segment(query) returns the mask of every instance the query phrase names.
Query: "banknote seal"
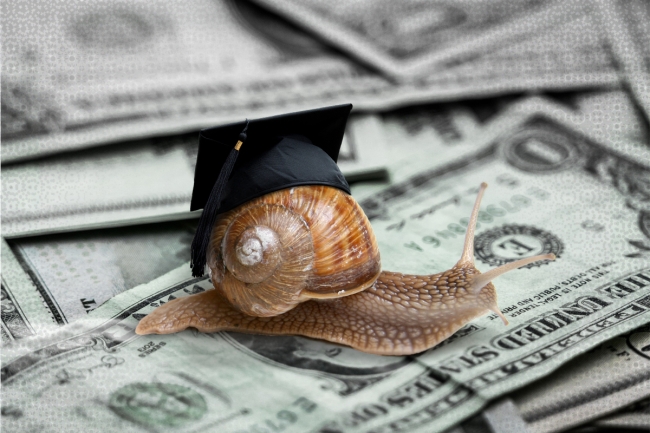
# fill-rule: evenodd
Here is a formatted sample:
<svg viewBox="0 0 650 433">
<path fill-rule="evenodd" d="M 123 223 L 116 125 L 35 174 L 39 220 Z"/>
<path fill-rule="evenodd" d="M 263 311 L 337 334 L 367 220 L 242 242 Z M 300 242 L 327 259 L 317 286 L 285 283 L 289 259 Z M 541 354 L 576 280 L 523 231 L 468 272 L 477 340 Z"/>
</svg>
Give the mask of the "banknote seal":
<svg viewBox="0 0 650 433">
<path fill-rule="evenodd" d="M 111 394 L 108 405 L 111 410 L 121 418 L 149 427 L 161 426 L 178 427 L 200 419 L 207 412 L 207 405 L 203 396 L 192 389 L 178 385 L 161 383 L 131 383 L 120 388 Z"/>
<path fill-rule="evenodd" d="M 499 266 L 514 260 L 539 254 L 554 253 L 558 259 L 564 249 L 564 244 L 557 236 L 547 231 L 532 226 L 508 224 L 485 231 L 475 238 L 475 255 L 483 262 L 492 266 Z M 524 266 L 524 268 L 530 268 L 547 264 L 549 261 L 540 261 Z"/>
</svg>

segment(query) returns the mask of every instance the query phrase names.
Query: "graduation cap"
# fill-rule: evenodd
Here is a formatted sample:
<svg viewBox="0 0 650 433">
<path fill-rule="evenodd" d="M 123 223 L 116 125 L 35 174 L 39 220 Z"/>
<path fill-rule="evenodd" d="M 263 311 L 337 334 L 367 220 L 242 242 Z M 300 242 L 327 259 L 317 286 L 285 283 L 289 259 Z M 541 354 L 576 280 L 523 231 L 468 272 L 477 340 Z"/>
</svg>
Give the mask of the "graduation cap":
<svg viewBox="0 0 650 433">
<path fill-rule="evenodd" d="M 349 185 L 336 164 L 346 124 L 352 105 L 346 104 L 245 121 L 202 130 L 199 137 L 199 144 L 191 206 L 191 211 L 203 209 L 191 248 L 191 264 L 193 276 L 203 276 L 210 236 L 218 214 L 232 209 L 252 199 L 277 190 L 302 185 L 329 185 L 350 193 Z"/>
</svg>

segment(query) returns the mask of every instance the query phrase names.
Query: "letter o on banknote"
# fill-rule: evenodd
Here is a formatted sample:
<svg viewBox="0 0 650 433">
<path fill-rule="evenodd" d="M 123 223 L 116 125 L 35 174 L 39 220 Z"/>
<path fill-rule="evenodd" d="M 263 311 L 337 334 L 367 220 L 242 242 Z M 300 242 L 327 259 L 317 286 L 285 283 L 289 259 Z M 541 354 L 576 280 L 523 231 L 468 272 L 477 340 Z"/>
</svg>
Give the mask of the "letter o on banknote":
<svg viewBox="0 0 650 433">
<path fill-rule="evenodd" d="M 509 163 L 516 168 L 526 172 L 539 173 L 556 172 L 568 169 L 574 165 L 578 159 L 580 154 L 578 149 L 566 136 L 540 126 L 519 131 L 504 140 L 501 150 Z"/>
</svg>

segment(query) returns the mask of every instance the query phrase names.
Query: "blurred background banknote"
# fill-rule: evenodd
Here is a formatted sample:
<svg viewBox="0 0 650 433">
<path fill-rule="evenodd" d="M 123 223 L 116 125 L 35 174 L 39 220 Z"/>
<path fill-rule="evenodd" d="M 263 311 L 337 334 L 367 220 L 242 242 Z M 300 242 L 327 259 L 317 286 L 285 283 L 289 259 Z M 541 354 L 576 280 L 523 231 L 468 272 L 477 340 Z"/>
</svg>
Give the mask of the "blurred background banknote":
<svg viewBox="0 0 650 433">
<path fill-rule="evenodd" d="M 350 101 L 359 109 L 382 109 L 419 102 L 534 89 L 558 89 L 618 85 L 618 72 L 592 16 L 578 3 L 562 7 L 541 8 L 542 18 L 517 22 L 535 2 L 528 2 L 514 12 L 493 15 L 482 6 L 476 15 L 472 12 L 479 3 L 466 2 L 457 6 L 463 25 L 454 32 L 463 35 L 476 19 L 483 24 L 474 41 L 501 23 L 526 34 L 515 38 L 509 29 L 491 36 L 494 53 L 480 47 L 432 74 L 399 83 L 378 74 L 304 33 L 302 29 L 248 2 L 195 0 L 191 7 L 179 8 L 177 2 L 111 2 L 75 3 L 70 9 L 36 0 L 3 2 L 3 55 L 3 163 L 119 140 L 193 130 L 225 121 L 286 111 Z M 419 23 L 411 15 L 426 17 L 444 13 L 445 3 L 417 5 L 425 11 L 409 10 L 414 2 L 409 2 L 391 31 L 403 41 L 416 39 L 400 33 Z M 446 20 L 440 16 L 447 48 L 462 52 L 468 41 L 458 41 L 444 29 Z M 394 11 L 371 8 L 377 15 L 367 14 L 371 27 L 384 28 L 384 18 Z M 559 26 L 540 34 L 535 23 L 545 21 L 549 13 L 549 26 Z M 573 41 L 569 47 L 564 43 L 567 37 Z"/>
<path fill-rule="evenodd" d="M 470 432 L 479 428 L 491 432 L 520 432 L 524 433 L 564 431 L 572 426 L 582 425 L 591 420 L 590 428 L 605 427 L 613 429 L 639 429 L 647 431 L 648 423 L 647 417 L 648 399 L 650 395 L 650 336 L 648 324 L 608 341 L 569 362 L 543 380 L 513 393 L 507 398 L 494 402 L 479 415 L 472 418 L 453 430 L 457 433 Z M 570 431 L 582 431 L 582 427 Z"/>
<path fill-rule="evenodd" d="M 8 431 L 96 431 L 353 432 L 600 432 L 649 430 L 650 344 L 650 3 L 642 0 L 482 2 L 478 1 L 334 2 L 192 0 L 188 2 L 52 2 L 11 0 L 2 3 L 2 288 L 2 428 Z M 458 259 L 471 205 L 481 181 L 489 184 L 481 209 L 475 249 L 477 267 L 482 271 L 522 256 L 554 252 L 558 261 L 521 269 L 496 281 L 500 307 L 512 324 L 505 328 L 494 314 L 473 321 L 437 347 L 411 357 L 381 357 L 302 337 L 266 337 L 232 333 L 137 336 L 132 331 L 143 316 L 169 300 L 212 288 L 206 279 L 192 279 L 187 262 L 199 212 L 189 212 L 199 129 L 229 122 L 345 102 L 354 103 L 338 162 L 378 237 L 384 269 L 419 274 L 441 272 Z"/>
<path fill-rule="evenodd" d="M 195 133 L 178 136 L 146 140 L 88 150 L 70 155 L 61 155 L 26 164 L 11 165 L 4 168 L 2 198 L 5 205 L 3 211 L 3 235 L 10 237 L 175 219 L 196 218 L 197 213 L 189 213 L 198 143 Z M 385 177 L 384 159 L 384 140 L 380 120 L 374 115 L 361 115 L 351 119 L 347 128 L 339 159 L 339 166 L 349 181 Z"/>
</svg>

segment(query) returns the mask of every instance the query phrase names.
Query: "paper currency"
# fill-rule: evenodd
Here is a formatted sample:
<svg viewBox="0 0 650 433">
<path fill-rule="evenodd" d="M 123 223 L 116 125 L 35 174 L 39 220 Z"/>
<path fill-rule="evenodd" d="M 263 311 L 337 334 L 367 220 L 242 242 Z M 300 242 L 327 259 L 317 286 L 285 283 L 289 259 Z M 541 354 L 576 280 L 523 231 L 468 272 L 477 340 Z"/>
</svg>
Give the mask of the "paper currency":
<svg viewBox="0 0 650 433">
<path fill-rule="evenodd" d="M 17 257 L 12 262 L 5 261 L 5 267 L 29 283 L 25 285 L 5 284 L 8 294 L 26 291 L 43 302 L 24 307 L 25 321 L 30 322 L 32 314 L 45 314 L 54 327 L 75 321 L 118 293 L 149 281 L 182 264 L 188 258 L 195 222 L 188 220 L 133 225 L 127 228 L 106 228 L 70 233 L 12 239 L 5 250 L 6 256 Z M 406 162 L 428 152 L 435 152 L 439 164 L 473 152 L 475 146 L 472 139 L 483 131 L 487 134 L 495 134 L 501 126 L 489 126 L 495 118 L 511 118 L 503 113 L 516 98 L 507 97 L 456 105 L 447 110 L 439 105 L 411 110 L 405 109 L 382 117 L 382 125 L 377 125 L 378 116 L 363 116 L 351 121 L 341 149 L 339 164 L 348 174 L 350 165 L 367 169 L 376 163 L 406 158 Z M 176 155 L 178 164 L 164 171 L 184 174 L 189 184 L 191 173 L 187 170 L 194 162 L 196 151 L 195 141 L 188 138 L 164 145 L 154 142 L 142 144 L 143 152 L 131 151 L 128 158 L 120 156 L 122 149 L 112 147 L 101 151 L 89 151 L 87 155 L 100 155 L 97 162 L 82 158 L 94 170 L 89 174 L 81 170 L 68 158 L 55 169 L 62 174 L 74 173 L 75 178 L 89 176 L 101 170 L 110 174 L 90 184 L 87 193 L 76 198 L 81 206 L 86 205 L 86 197 L 95 189 L 108 188 L 103 200 L 117 192 L 126 196 L 134 192 L 128 189 L 117 191 L 110 188 L 112 179 L 127 179 L 139 168 L 134 163 L 141 163 L 144 178 L 149 180 L 143 185 L 164 197 L 164 186 L 170 181 L 161 175 L 160 182 L 151 182 L 151 172 L 162 165 L 159 158 L 169 154 Z M 117 214 L 114 225 L 129 224 L 123 212 L 147 207 L 136 203 L 131 206 L 114 206 Z M 394 181 L 413 174 L 406 163 L 400 165 L 402 171 L 392 169 Z M 360 188 L 367 195 L 386 186 L 373 189 L 353 184 L 354 196 L 361 200 Z M 106 219 L 102 224 L 97 215 L 103 216 L 100 208 L 82 217 L 92 217 L 99 225 L 110 226 Z M 155 203 L 155 196 L 145 196 L 141 203 Z M 62 216 L 63 223 L 71 225 L 70 212 Z M 53 192 L 37 200 L 41 202 L 58 195 Z M 172 218 L 165 211 L 162 206 L 160 218 Z M 113 155 L 117 162 L 110 165 L 110 159 L 101 155 Z M 4 230 L 13 221 L 4 219 Z"/>
<path fill-rule="evenodd" d="M 48 197 L 60 200 L 60 223 L 69 225 L 53 228 L 66 229 L 66 233 L 10 239 L 3 249 L 3 254 L 13 259 L 4 261 L 5 269 L 21 277 L 15 277 L 3 286 L 7 298 L 28 294 L 41 301 L 29 304 L 14 302 L 23 309 L 21 322 L 29 323 L 46 310 L 49 324 L 61 325 L 75 321 L 117 294 L 154 279 L 179 266 L 188 259 L 197 219 L 131 225 L 127 227 L 108 228 L 114 226 L 133 224 L 133 219 L 124 218 L 130 213 L 149 212 L 148 220 L 180 218 L 187 213 L 169 214 L 171 206 L 189 206 L 196 148 L 194 139 L 190 144 L 189 139 L 162 146 L 151 143 L 142 144 L 139 151 L 125 153 L 112 147 L 101 152 L 95 151 L 77 160 L 57 158 L 58 165 L 49 173 L 34 167 L 32 179 L 46 179 L 38 193 L 43 195 L 24 201 L 26 208 L 35 208 L 27 201 L 47 202 Z M 351 122 L 340 157 L 341 168 L 348 176 L 365 177 L 382 170 L 385 156 L 379 127 L 374 116 L 365 116 Z M 22 188 L 22 192 L 33 190 L 24 178 L 11 177 L 13 165 L 5 174 L 5 189 Z M 75 213 L 101 229 L 72 232 Z M 71 192 L 68 197 L 62 197 L 55 192 L 67 183 L 70 189 L 78 183 L 86 191 Z M 178 193 L 183 200 L 170 200 L 169 207 L 165 207 L 165 197 L 174 190 L 188 189 L 188 194 Z M 34 333 L 6 332 L 5 341 L 10 341 Z M 3 216 L 3 229 L 11 228 L 12 219 Z M 15 219 L 25 224 L 30 220 L 23 214 Z M 155 207 L 156 197 L 161 198 L 161 207 Z M 56 184 L 59 188 L 48 189 L 49 184 Z"/>
<path fill-rule="evenodd" d="M 443 65 L 449 65 L 516 39 L 529 38 L 534 34 L 543 32 L 558 22 L 576 17 L 587 12 L 577 3 L 563 5 L 559 2 L 540 2 L 531 0 L 505 6 L 505 2 L 483 4 L 472 1 L 462 1 L 451 4 L 442 1 L 424 2 L 413 1 L 396 3 L 388 1 L 337 2 L 325 5 L 316 1 L 287 1 L 255 0 L 260 4 L 278 13 L 321 37 L 333 45 L 385 73 L 399 77 L 427 74 Z"/>
<path fill-rule="evenodd" d="M 157 221 L 198 218 L 198 212 L 189 212 L 198 142 L 196 133 L 167 138 L 146 140 L 128 144 L 113 146 L 4 167 L 2 196 L 3 206 L 2 221 L 3 237 L 14 237 L 92 228 L 107 227 Z M 386 156 L 385 143 L 379 121 L 374 115 L 360 115 L 350 119 L 338 163 L 342 171 L 351 181 L 384 176 Z"/>
<path fill-rule="evenodd" d="M 625 407 L 650 395 L 650 358 L 648 354 L 650 329 L 649 325 L 645 325 L 629 333 L 613 339 L 571 361 L 549 376 L 510 395 L 502 402 L 498 402 L 483 412 L 493 432 L 503 432 L 505 426 L 519 424 L 524 426 L 523 431 L 534 433 L 547 433 L 564 431 Z M 508 404 L 512 406 L 507 413 L 499 409 Z"/>
<path fill-rule="evenodd" d="M 177 421 L 181 432 L 217 427 L 222 431 L 253 431 L 282 422 L 284 431 L 345 432 L 442 431 L 479 410 L 488 401 L 552 372 L 566 361 L 619 334 L 635 329 L 650 319 L 650 301 L 645 277 L 650 270 L 648 258 L 628 256 L 634 249 L 627 239 L 643 235 L 635 210 L 626 207 L 625 191 L 617 191 L 609 178 L 593 176 L 605 167 L 647 175 L 647 169 L 606 150 L 566 125 L 537 112 L 477 142 L 473 157 L 436 166 L 418 160 L 412 177 L 362 202 L 376 232 L 386 270 L 430 274 L 449 268 L 459 257 L 466 220 L 480 180 L 491 184 L 485 197 L 475 244 L 477 266 L 484 270 L 504 261 L 549 250 L 560 257 L 556 262 L 522 269 L 495 281 L 502 310 L 512 323 L 505 328 L 494 314 L 474 321 L 448 342 L 415 357 L 370 357 L 326 343 L 291 337 L 278 343 L 277 337 L 243 336 L 228 332 L 209 335 L 186 332 L 174 335 L 138 337 L 132 332 L 138 320 L 162 302 L 210 287 L 204 280 L 192 280 L 187 265 L 149 284 L 118 295 L 82 319 L 40 339 L 19 340 L 3 353 L 3 404 L 9 416 L 2 425 L 17 432 L 28 425 L 86 427 L 101 426 L 103 431 L 147 429 L 156 432 Z M 316 405 L 312 412 L 302 413 L 298 400 L 304 397 Z M 553 157 L 559 148 L 569 156 L 578 151 L 581 158 L 568 161 Z M 51 406 L 56 395 L 56 411 L 34 410 Z M 589 245 L 607 245 L 607 249 L 595 249 Z"/>
<path fill-rule="evenodd" d="M 142 1 L 117 3 L 108 1 L 76 4 L 68 9 L 37 0 L 25 2 L 11 1 L 2 4 L 7 26 L 3 26 L 3 134 L 6 139 L 3 162 L 26 156 L 130 138 L 192 130 L 221 121 L 272 111 L 281 111 L 280 107 L 297 98 L 304 104 L 320 99 L 324 89 L 309 84 L 315 81 L 338 94 L 353 81 L 361 88 L 365 88 L 363 76 L 351 81 L 358 68 L 342 57 L 331 53 L 320 44 L 281 24 L 262 25 L 265 21 L 264 11 L 242 2 L 195 0 L 182 6 L 172 0 L 152 3 Z M 187 116 L 182 124 L 171 120 L 182 113 Z M 264 79 L 258 74 L 265 70 Z M 222 113 L 215 117 L 214 110 Z"/>
<path fill-rule="evenodd" d="M 547 373 L 569 358 L 570 347 L 581 339 L 562 340 L 560 324 L 554 315 L 588 298 L 595 300 L 604 294 L 608 304 L 621 284 L 624 292 L 647 293 L 648 256 L 640 255 L 633 239 L 646 236 L 644 226 L 639 224 L 645 214 L 643 210 L 628 208 L 626 197 L 638 193 L 638 189 L 616 191 L 616 170 L 622 170 L 636 180 L 639 189 L 648 175 L 648 168 L 619 156 L 542 112 L 530 116 L 517 127 L 502 132 L 472 158 L 459 158 L 453 171 L 448 169 L 450 164 L 430 168 L 361 202 L 379 236 L 382 258 L 395 257 L 396 268 L 403 272 L 448 268 L 458 257 L 448 257 L 448 244 L 455 242 L 460 244 L 466 218 L 458 209 L 463 200 L 469 201 L 475 189 L 462 190 L 459 185 L 478 184 L 482 179 L 498 190 L 491 204 L 489 192 L 485 196 L 484 226 L 477 230 L 476 262 L 493 265 L 521 255 L 545 252 L 563 246 L 560 259 L 552 264 L 555 269 L 531 268 L 531 280 L 506 287 L 507 281 L 497 281 L 502 311 L 518 324 L 503 337 L 483 334 L 484 345 L 477 345 L 490 356 L 474 356 L 470 353 L 449 352 L 447 363 L 428 359 L 428 353 L 419 358 L 422 362 L 452 371 L 459 381 L 472 384 L 481 395 L 494 395 L 495 389 L 508 386 L 517 387 L 543 370 Z M 487 357 L 503 357 L 501 350 L 510 354 L 521 351 L 521 356 L 504 368 L 489 367 Z M 607 280 L 599 280 L 598 274 L 610 270 L 611 260 L 626 269 L 619 278 L 607 273 Z M 585 245 L 607 245 L 597 250 L 580 251 Z M 531 344 L 536 345 L 536 353 L 528 355 L 525 348 Z M 587 330 L 594 319 L 589 319 L 581 325 Z M 535 289 L 535 281 L 545 288 Z M 406 254 L 410 250 L 416 251 L 416 255 Z"/>
<path fill-rule="evenodd" d="M 567 123 L 602 146 L 628 159 L 637 161 L 646 166 L 650 165 L 650 132 L 627 92 L 620 90 L 605 91 L 571 92 L 527 99 L 515 95 L 488 99 L 411 107 L 391 111 L 380 115 L 390 158 L 393 162 L 390 166 L 390 180 L 352 185 L 353 193 L 358 199 L 362 199 L 389 186 L 391 182 L 400 182 L 411 176 L 413 168 L 412 161 L 422 155 L 429 153 L 439 161 L 461 159 L 470 155 L 482 135 L 498 133 L 510 127 L 518 116 L 527 116 L 534 112 L 541 112 L 563 124 Z M 650 210 L 650 204 L 645 199 L 649 194 L 631 195 L 628 200 L 636 202 L 632 207 Z M 636 177 L 636 181 L 643 191 L 648 189 L 643 180 Z"/>
<path fill-rule="evenodd" d="M 36 335 L 41 335 L 57 327 L 55 320 L 44 303 L 44 299 L 39 294 L 34 282 L 20 265 L 6 242 L 2 239 L 1 243 L 2 265 L 2 280 L 0 298 L 1 340 L 3 347 L 16 340 Z"/>
<path fill-rule="evenodd" d="M 3 27 L 3 87 L 2 92 L 3 164 L 52 153 L 137 138 L 174 134 L 239 119 L 353 101 L 357 109 L 373 110 L 466 96 L 476 97 L 532 89 L 556 89 L 616 85 L 619 78 L 610 56 L 604 49 L 588 14 L 569 14 L 575 21 L 561 20 L 551 32 L 533 33 L 534 25 L 522 27 L 530 36 L 507 41 L 488 55 L 476 55 L 415 81 L 396 83 L 366 70 L 327 49 L 302 32 L 248 2 L 196 0 L 180 8 L 177 2 L 81 3 L 74 8 L 57 8 L 47 3 L 14 1 L 2 3 L 7 25 Z M 40 24 L 39 13 L 50 17 Z"/>
<path fill-rule="evenodd" d="M 650 136 L 648 131 L 650 83 L 650 7 L 638 0 L 593 3 L 526 0 L 518 4 L 468 2 L 334 3 L 325 8 L 313 2 L 205 0 L 186 2 L 102 1 L 58 7 L 39 0 L 3 2 L 2 159 L 4 172 L 2 239 L 2 426 L 8 431 L 112 431 L 355 432 L 440 431 L 455 425 L 454 433 L 486 431 L 529 433 L 557 431 L 590 421 L 589 429 L 648 428 L 647 399 L 602 418 L 603 414 L 643 397 L 650 387 L 646 369 L 650 314 Z M 413 357 L 375 357 L 338 346 L 298 337 L 264 337 L 230 333 L 137 337 L 131 331 L 141 317 L 168 300 L 211 288 L 207 281 L 190 278 L 186 261 L 195 221 L 187 219 L 198 128 L 235 120 L 352 101 L 359 110 L 383 110 L 382 114 L 352 119 L 341 149 L 340 166 L 351 181 L 385 176 L 384 160 L 390 161 L 391 182 L 352 186 L 377 231 L 386 270 L 433 274 L 455 262 L 478 181 L 489 181 L 475 244 L 477 265 L 482 271 L 504 261 L 550 249 L 560 257 L 555 263 L 522 269 L 495 282 L 510 327 L 503 327 L 493 315 L 474 321 L 438 347 Z M 438 104 L 430 102 L 524 92 L 574 90 L 524 101 L 516 97 Z"/>
<path fill-rule="evenodd" d="M 650 122 L 650 5 L 644 0 L 620 1 L 612 1 L 600 0 L 594 3 L 602 27 L 608 39 L 610 46 L 619 65 L 622 80 L 633 96 L 638 107 L 645 115 L 646 122 Z"/>
<path fill-rule="evenodd" d="M 392 161 L 388 166 L 389 176 L 385 179 L 372 182 L 364 182 L 351 185 L 352 192 L 357 200 L 362 200 L 388 187 L 393 183 L 400 183 L 413 175 L 413 161 L 424 159 L 433 163 L 441 164 L 472 155 L 476 148 L 476 140 L 482 135 L 492 136 L 515 122 L 522 115 L 517 113 L 518 106 L 524 98 L 513 96 L 484 99 L 460 103 L 434 104 L 404 108 L 381 114 L 382 128 L 387 150 L 387 160 Z"/>
<path fill-rule="evenodd" d="M 40 233 L 62 229 L 71 230 L 126 223 L 164 215 L 170 218 L 188 218 L 197 147 L 196 137 L 183 136 L 177 139 L 149 140 L 128 146 L 106 147 L 85 152 L 40 160 L 27 164 L 14 165 L 3 168 L 2 213 L 3 236 Z"/>
<path fill-rule="evenodd" d="M 640 164 L 646 166 L 650 165 L 650 148 L 647 144 L 650 139 L 650 135 L 642 117 L 630 106 L 634 103 L 628 92 L 600 92 L 592 94 L 570 94 L 560 98 L 560 103 L 547 97 L 540 97 L 520 105 L 521 111 L 528 114 L 532 109 L 545 112 L 547 117 L 555 119 L 561 123 L 566 123 L 608 150 L 627 159 L 636 161 Z"/>
<path fill-rule="evenodd" d="M 650 425 L 650 399 L 644 399 L 616 413 L 598 420 L 591 424 L 597 427 L 603 427 L 615 429 L 637 429 L 643 431 L 647 431 Z"/>
<path fill-rule="evenodd" d="M 42 301 L 27 305 L 17 300 L 27 322 L 33 321 L 32 316 L 40 314 L 43 309 L 51 319 L 50 323 L 57 327 L 85 317 L 88 313 L 117 294 L 150 281 L 176 268 L 187 261 L 196 225 L 195 220 L 139 225 L 124 228 L 95 230 L 11 240 L 3 248 L 3 273 L 11 271 L 14 278 L 3 283 L 5 291 L 12 296 L 26 296 L 28 292 Z M 20 274 L 28 283 L 18 284 Z M 13 260 L 4 260 L 5 255 Z M 20 335 L 14 335 L 14 339 L 20 338 Z"/>
<path fill-rule="evenodd" d="M 598 134 L 601 141 L 615 147 L 636 147 L 645 151 L 650 151 L 650 131 L 641 111 L 637 106 L 629 91 L 614 90 L 599 92 L 576 92 L 570 96 L 570 104 L 574 104 L 577 109 L 573 110 L 574 116 L 574 122 L 580 125 L 585 125 L 585 129 L 591 130 L 593 134 Z"/>
<path fill-rule="evenodd" d="M 293 337 L 263 338 L 238 334 L 192 334 L 163 337 L 141 338 L 132 333 L 138 318 L 150 310 L 152 305 L 209 288 L 205 279 L 190 279 L 189 267 L 185 266 L 153 282 L 117 296 L 82 320 L 42 339 L 46 347 L 40 348 L 34 340 L 3 352 L 3 428 L 9 431 L 22 431 L 30 425 L 39 425 L 46 431 L 56 431 L 64 425 L 72 431 L 163 431 L 173 426 L 179 431 L 213 430 L 224 431 L 262 431 L 269 429 L 303 432 L 313 429 L 323 419 L 366 400 L 361 395 L 376 392 L 393 392 L 398 385 L 421 381 L 423 385 L 435 386 L 446 380 L 409 358 L 372 356 L 341 347 Z M 32 409 L 36 407 L 52 408 L 53 412 Z M 34 357 L 43 354 L 41 361 Z"/>
</svg>

